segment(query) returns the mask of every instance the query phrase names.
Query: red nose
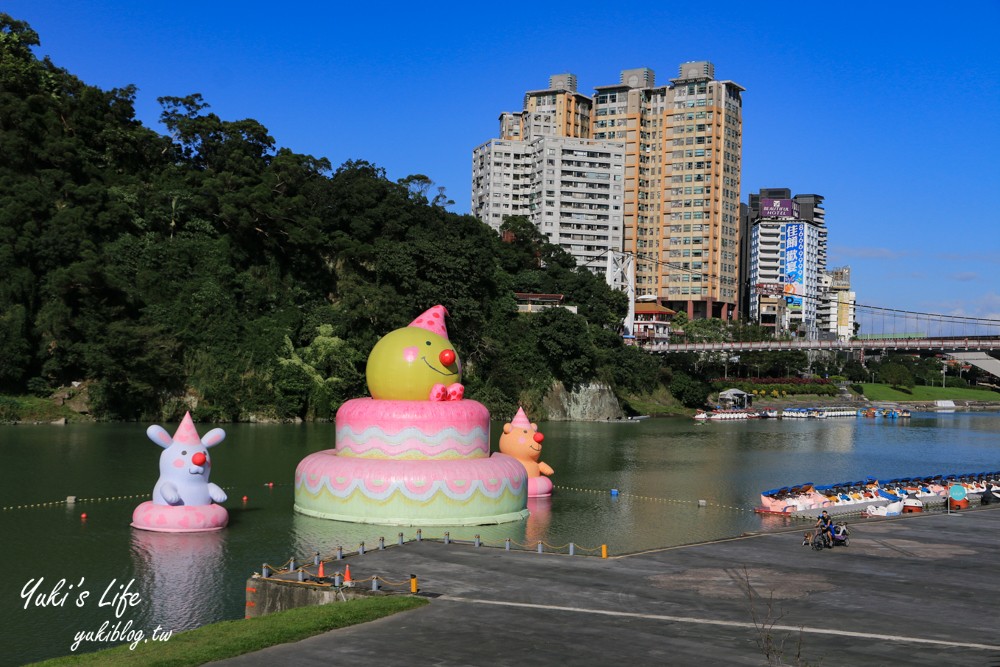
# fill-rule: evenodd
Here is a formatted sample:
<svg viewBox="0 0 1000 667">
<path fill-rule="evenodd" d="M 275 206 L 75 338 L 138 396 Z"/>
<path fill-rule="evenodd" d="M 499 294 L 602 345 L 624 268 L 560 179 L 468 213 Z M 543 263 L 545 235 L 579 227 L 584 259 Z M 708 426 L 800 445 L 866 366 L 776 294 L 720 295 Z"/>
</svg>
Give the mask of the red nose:
<svg viewBox="0 0 1000 667">
<path fill-rule="evenodd" d="M 446 349 L 440 353 L 439 358 L 440 362 L 445 366 L 449 366 L 453 364 L 456 359 L 456 355 L 454 351 L 450 349 Z"/>
<path fill-rule="evenodd" d="M 536 432 L 533 437 L 534 441 L 538 443 L 540 443 L 544 440 L 544 436 L 541 432 Z"/>
<path fill-rule="evenodd" d="M 198 452 L 193 455 L 192 459 L 192 463 L 197 466 L 203 466 L 207 460 L 207 456 L 202 452 Z"/>
</svg>

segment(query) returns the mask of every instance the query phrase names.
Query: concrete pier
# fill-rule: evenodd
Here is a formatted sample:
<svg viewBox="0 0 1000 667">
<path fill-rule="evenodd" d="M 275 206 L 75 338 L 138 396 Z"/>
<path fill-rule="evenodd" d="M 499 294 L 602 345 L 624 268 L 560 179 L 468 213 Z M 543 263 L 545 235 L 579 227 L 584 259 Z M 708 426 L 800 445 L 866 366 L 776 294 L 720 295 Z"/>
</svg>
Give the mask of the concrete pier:
<svg viewBox="0 0 1000 667">
<path fill-rule="evenodd" d="M 422 593 L 434 597 L 428 607 L 223 661 L 227 665 L 328 665 L 332 661 L 355 665 L 592 665 L 596 664 L 657 665 L 1000 665 L 1000 506 L 953 513 L 852 521 L 851 546 L 817 551 L 801 546 L 803 530 L 751 535 L 722 541 L 607 558 L 545 554 L 424 541 L 349 558 L 355 576 L 397 578 L 403 573 L 417 573 Z"/>
</svg>

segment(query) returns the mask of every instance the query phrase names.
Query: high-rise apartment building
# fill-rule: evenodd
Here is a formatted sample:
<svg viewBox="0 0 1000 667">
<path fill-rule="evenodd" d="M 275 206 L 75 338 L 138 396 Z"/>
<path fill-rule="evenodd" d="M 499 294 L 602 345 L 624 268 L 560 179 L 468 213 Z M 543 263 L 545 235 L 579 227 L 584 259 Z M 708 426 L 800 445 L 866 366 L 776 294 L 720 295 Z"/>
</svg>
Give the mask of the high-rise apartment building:
<svg viewBox="0 0 1000 667">
<path fill-rule="evenodd" d="M 739 211 L 742 146 L 742 87 L 733 82 L 716 80 L 711 62 L 698 61 L 681 64 L 678 77 L 663 86 L 656 86 L 654 72 L 647 68 L 623 70 L 618 85 L 596 87 L 592 118 L 593 138 L 625 139 L 626 152 L 625 177 L 625 251 L 636 255 L 636 297 L 655 297 L 659 303 L 694 318 L 712 317 L 731 318 L 737 315 Z"/>
<path fill-rule="evenodd" d="M 826 271 L 827 235 L 822 196 L 812 194 L 792 195 L 790 189 L 770 188 L 749 196 L 749 204 L 742 210 L 744 231 L 748 239 L 745 256 L 748 260 L 745 282 L 750 318 L 778 331 L 794 330 L 804 337 L 817 338 L 819 334 L 818 312 L 823 292 L 822 281 Z"/>
<path fill-rule="evenodd" d="M 496 228 L 506 215 L 528 214 L 541 230 L 567 248 L 580 259 L 595 256 L 581 247 L 597 248 L 606 241 L 608 247 L 635 255 L 635 294 L 695 317 L 734 317 L 737 313 L 740 178 L 742 147 L 742 87 L 731 81 L 716 81 L 712 62 L 698 61 L 683 64 L 668 85 L 656 86 L 654 70 L 643 68 L 621 70 L 619 84 L 596 87 L 593 99 L 577 93 L 574 75 L 553 75 L 547 90 L 526 92 L 522 112 L 500 114 L 500 137 L 474 150 L 472 213 Z M 538 137 L 558 137 L 580 141 L 565 149 L 598 156 L 574 155 L 581 164 L 571 171 L 547 160 L 565 154 L 563 146 L 550 146 Z M 516 155 L 530 152 L 537 167 L 526 193 L 523 173 L 515 174 Z M 602 187 L 605 159 L 609 165 L 610 189 Z M 621 224 L 621 244 L 614 248 L 615 224 Z M 522 151 L 513 141 L 537 146 Z M 564 224 L 578 224 L 585 228 L 564 228 Z"/>
<path fill-rule="evenodd" d="M 624 143 L 590 139 L 590 98 L 577 94 L 575 76 L 567 74 L 550 77 L 550 89 L 526 92 L 523 111 L 515 113 L 504 112 L 500 117 L 500 138 L 490 140 L 473 151 L 473 182 L 472 213 L 497 230 L 507 216 L 517 215 L 528 217 L 551 241 L 573 255 L 578 264 L 596 272 L 604 272 L 607 252 L 622 248 Z"/>
</svg>

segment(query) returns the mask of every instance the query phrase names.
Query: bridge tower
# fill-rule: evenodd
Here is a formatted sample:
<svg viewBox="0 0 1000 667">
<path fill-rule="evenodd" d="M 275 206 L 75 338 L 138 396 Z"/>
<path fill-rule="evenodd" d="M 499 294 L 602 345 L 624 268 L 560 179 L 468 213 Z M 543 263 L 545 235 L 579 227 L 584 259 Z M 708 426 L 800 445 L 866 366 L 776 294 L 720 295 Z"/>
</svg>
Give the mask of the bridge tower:
<svg viewBox="0 0 1000 667">
<path fill-rule="evenodd" d="M 628 311 L 623 326 L 625 336 L 634 336 L 635 310 L 635 264 L 633 255 L 619 251 L 609 250 L 607 254 L 608 260 L 606 272 L 606 282 L 612 289 L 625 291 L 628 299 Z"/>
</svg>

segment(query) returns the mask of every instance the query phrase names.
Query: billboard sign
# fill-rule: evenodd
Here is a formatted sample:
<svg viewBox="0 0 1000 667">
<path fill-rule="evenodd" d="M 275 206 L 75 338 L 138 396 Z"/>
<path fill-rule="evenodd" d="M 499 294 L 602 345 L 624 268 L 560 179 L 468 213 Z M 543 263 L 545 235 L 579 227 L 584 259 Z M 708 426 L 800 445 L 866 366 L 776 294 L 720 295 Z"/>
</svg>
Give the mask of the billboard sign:
<svg viewBox="0 0 1000 667">
<path fill-rule="evenodd" d="M 785 254 L 785 270 L 784 291 L 786 304 L 790 311 L 802 311 L 802 299 L 805 291 L 804 280 L 805 241 L 804 236 L 804 223 L 792 223 L 785 226 L 786 235 Z"/>
<path fill-rule="evenodd" d="M 784 287 L 783 283 L 757 283 L 755 287 L 757 295 L 770 296 L 782 296 L 784 292 Z"/>
<path fill-rule="evenodd" d="M 794 207 L 794 201 L 791 199 L 779 199 L 761 198 L 760 203 L 760 216 L 763 218 L 795 218 Z"/>
</svg>

